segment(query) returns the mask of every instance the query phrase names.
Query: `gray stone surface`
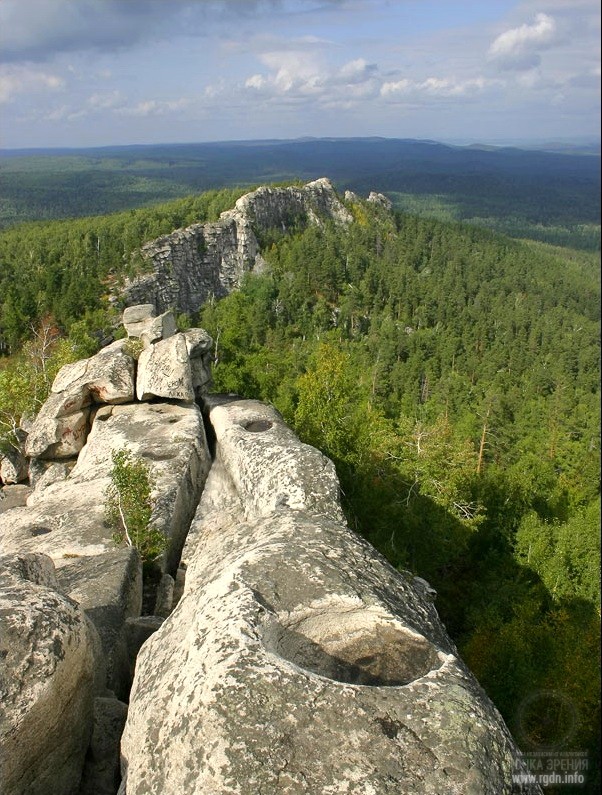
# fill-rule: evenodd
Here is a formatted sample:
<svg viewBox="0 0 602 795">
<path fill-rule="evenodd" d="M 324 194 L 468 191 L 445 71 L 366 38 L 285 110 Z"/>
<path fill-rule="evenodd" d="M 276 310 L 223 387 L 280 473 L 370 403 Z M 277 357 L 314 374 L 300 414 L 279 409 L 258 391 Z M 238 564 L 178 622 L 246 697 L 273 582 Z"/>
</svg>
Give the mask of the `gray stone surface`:
<svg viewBox="0 0 602 795">
<path fill-rule="evenodd" d="M 127 283 L 125 298 L 127 304 L 150 303 L 160 311 L 173 307 L 182 312 L 196 312 L 205 301 L 213 296 L 222 297 L 238 287 L 244 274 L 249 271 L 260 271 L 265 264 L 260 252 L 257 234 L 274 228 L 285 231 L 292 225 L 298 227 L 330 220 L 343 224 L 351 222 L 351 216 L 338 199 L 328 179 L 319 179 L 302 187 L 276 188 L 262 187 L 240 198 L 233 209 L 223 213 L 216 223 L 196 224 L 161 237 L 143 247 L 142 254 L 148 260 L 150 271 Z"/>
<path fill-rule="evenodd" d="M 11 485 L 15 485 L 28 479 L 28 465 L 27 460 L 20 450 L 13 447 L 9 447 L 0 451 L 0 484 Z"/>
<path fill-rule="evenodd" d="M 140 615 L 142 600 L 142 568 L 140 558 L 136 550 L 129 548 L 109 551 L 99 555 L 70 559 L 69 564 L 57 570 L 57 577 L 61 590 L 79 603 L 98 632 L 102 647 L 102 655 L 96 664 L 101 668 L 97 672 L 97 678 L 102 679 L 105 687 L 113 691 L 121 698 L 126 698 L 131 684 L 131 670 L 126 629 L 126 620 Z"/>
<path fill-rule="evenodd" d="M 0 489 L 0 514 L 18 507 L 22 507 L 26 505 L 28 498 L 32 492 L 31 488 L 25 485 L 19 484 L 5 486 Z"/>
<path fill-rule="evenodd" d="M 151 404 L 132 404 L 101 407 L 96 414 L 91 432 L 74 468 L 66 479 L 49 485 L 43 492 L 43 499 L 26 508 L 16 508 L 0 515 L 0 550 L 41 551 L 52 557 L 57 566 L 68 565 L 70 561 L 82 556 L 93 556 L 115 551 L 111 528 L 105 523 L 104 506 L 112 462 L 111 453 L 126 447 L 149 463 L 155 482 L 156 500 L 151 522 L 167 536 L 169 541 L 165 565 L 175 573 L 188 526 L 197 504 L 210 463 L 202 419 L 196 405 L 187 406 L 165 403 Z"/>
<path fill-rule="evenodd" d="M 123 321 L 128 337 L 138 338 L 149 344 L 169 337 L 176 333 L 177 329 L 175 317 L 171 309 L 157 316 L 153 304 L 144 304 L 125 308 L 123 315 Z"/>
<path fill-rule="evenodd" d="M 87 755 L 80 789 L 78 795 L 115 795 L 120 783 L 120 740 L 127 715 L 127 705 L 115 698 L 103 697 L 97 697 L 94 701 L 94 711 L 92 735 Z"/>
<path fill-rule="evenodd" d="M 210 387 L 212 382 L 211 368 L 212 360 L 213 340 L 205 330 L 196 328 L 188 330 L 183 332 L 186 342 L 190 363 L 193 389 L 197 399 L 206 394 Z"/>
<path fill-rule="evenodd" d="M 411 576 L 396 572 L 377 552 L 344 525 L 336 496 L 336 482 L 316 451 L 314 458 L 299 441 L 290 440 L 291 455 L 283 458 L 286 434 L 274 412 L 251 401 L 212 406 L 210 413 L 217 439 L 217 454 L 184 553 L 187 566 L 185 590 L 177 608 L 140 649 L 122 748 L 128 795 L 227 793 L 246 795 L 286 793 L 412 793 L 428 795 L 505 795 L 514 792 L 512 778 L 517 750 L 497 711 L 459 658 L 424 588 L 415 589 Z"/>
<path fill-rule="evenodd" d="M 155 343 L 142 351 L 138 361 L 138 369 L 136 389 L 137 399 L 144 401 L 159 397 L 190 402 L 194 402 L 195 394 L 186 337 L 180 333 L 166 339 Z"/>
<path fill-rule="evenodd" d="M 73 457 L 78 454 L 85 444 L 89 428 L 90 407 L 94 403 L 120 404 L 133 400 L 135 388 L 135 361 L 123 349 L 128 341 L 118 340 L 90 358 L 66 365 L 58 373 L 53 383 L 51 394 L 42 407 L 31 427 L 26 441 L 25 452 L 30 457 L 53 459 Z"/>
<path fill-rule="evenodd" d="M 126 619 L 125 629 L 127 641 L 128 656 L 130 665 L 130 674 L 132 679 L 134 674 L 137 656 L 142 646 L 162 625 L 165 619 L 163 617 L 155 615 L 146 615 Z"/>
<path fill-rule="evenodd" d="M 74 794 L 78 791 L 83 763 L 91 729 L 94 673 L 94 651 L 93 632 L 80 606 L 59 592 L 52 561 L 47 556 L 17 554 L 0 557 L 0 779 L 3 795 L 45 795 L 49 793 Z"/>
<path fill-rule="evenodd" d="M 293 509 L 320 513 L 338 521 L 344 520 L 339 501 L 340 489 L 334 466 L 331 461 L 314 448 L 301 442 L 273 407 L 259 401 L 241 400 L 210 408 L 210 420 L 217 439 L 220 458 L 229 474 L 243 503 L 246 517 L 257 517 L 285 507 Z"/>
</svg>

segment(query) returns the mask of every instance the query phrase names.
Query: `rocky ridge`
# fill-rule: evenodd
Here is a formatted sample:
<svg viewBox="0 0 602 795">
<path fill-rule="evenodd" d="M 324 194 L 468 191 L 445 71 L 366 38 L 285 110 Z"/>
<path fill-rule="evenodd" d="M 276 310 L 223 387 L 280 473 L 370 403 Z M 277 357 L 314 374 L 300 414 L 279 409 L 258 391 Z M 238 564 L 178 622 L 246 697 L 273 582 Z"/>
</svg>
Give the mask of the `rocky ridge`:
<svg viewBox="0 0 602 795">
<path fill-rule="evenodd" d="M 244 274 L 251 271 L 260 272 L 265 264 L 260 252 L 260 236 L 271 230 L 283 232 L 329 221 L 341 224 L 351 223 L 352 216 L 339 200 L 329 180 L 323 177 L 302 187 L 273 188 L 262 187 L 240 198 L 233 209 L 222 213 L 218 222 L 192 225 L 161 237 L 145 245 L 141 252 L 149 270 L 126 284 L 124 295 L 125 305 L 152 303 L 159 312 L 173 307 L 182 312 L 195 313 L 205 301 L 212 297 L 222 297 L 238 287 Z"/>
<path fill-rule="evenodd" d="M 209 394 L 211 338 L 200 328 L 177 333 L 173 316 L 149 305 L 128 307 L 123 318 L 129 338 L 112 344 L 90 359 L 62 368 L 27 440 L 33 489 L 27 505 L 0 513 L 0 774 L 5 795 L 36 795 L 53 791 L 73 795 L 232 793 L 399 793 L 499 795 L 539 791 L 535 785 L 514 785 L 512 775 L 521 769 L 520 755 L 499 714 L 459 657 L 433 607 L 433 593 L 426 582 L 392 569 L 379 553 L 347 528 L 339 501 L 339 486 L 333 464 L 315 449 L 300 442 L 274 409 L 260 402 Z M 169 541 L 158 566 L 161 579 L 149 607 L 143 611 L 143 571 L 136 548 L 115 544 L 103 510 L 114 450 L 128 448 L 152 467 L 155 500 L 151 522 Z M 215 450 L 209 453 L 205 423 Z"/>
</svg>

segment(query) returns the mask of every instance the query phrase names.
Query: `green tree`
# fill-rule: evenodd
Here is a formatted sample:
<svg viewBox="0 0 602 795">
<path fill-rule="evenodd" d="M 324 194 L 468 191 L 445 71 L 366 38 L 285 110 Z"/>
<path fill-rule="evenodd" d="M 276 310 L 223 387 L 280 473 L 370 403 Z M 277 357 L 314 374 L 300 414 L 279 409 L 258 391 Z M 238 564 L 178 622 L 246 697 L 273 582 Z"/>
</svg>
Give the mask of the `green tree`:
<svg viewBox="0 0 602 795">
<path fill-rule="evenodd" d="M 129 449 L 113 450 L 112 457 L 113 466 L 110 473 L 111 482 L 105 493 L 105 513 L 108 524 L 115 529 L 114 538 L 116 543 L 126 543 L 137 548 L 144 563 L 153 563 L 162 555 L 167 545 L 167 539 L 151 522 L 153 506 L 152 491 L 153 485 L 150 470 L 145 461 L 134 456 Z"/>
</svg>

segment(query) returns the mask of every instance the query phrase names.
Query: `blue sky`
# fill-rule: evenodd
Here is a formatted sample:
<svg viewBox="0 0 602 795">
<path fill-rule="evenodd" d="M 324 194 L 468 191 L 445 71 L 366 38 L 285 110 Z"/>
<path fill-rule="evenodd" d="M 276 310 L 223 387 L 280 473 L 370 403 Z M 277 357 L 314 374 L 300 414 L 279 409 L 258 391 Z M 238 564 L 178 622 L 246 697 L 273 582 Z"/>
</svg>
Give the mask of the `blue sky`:
<svg viewBox="0 0 602 795">
<path fill-rule="evenodd" d="M 67 146 L 333 136 L 379 136 L 469 142 L 501 142 L 599 139 L 600 124 L 600 2 L 591 0 L 490 0 L 450 2 L 435 0 L 0 0 L 0 147 Z"/>
</svg>

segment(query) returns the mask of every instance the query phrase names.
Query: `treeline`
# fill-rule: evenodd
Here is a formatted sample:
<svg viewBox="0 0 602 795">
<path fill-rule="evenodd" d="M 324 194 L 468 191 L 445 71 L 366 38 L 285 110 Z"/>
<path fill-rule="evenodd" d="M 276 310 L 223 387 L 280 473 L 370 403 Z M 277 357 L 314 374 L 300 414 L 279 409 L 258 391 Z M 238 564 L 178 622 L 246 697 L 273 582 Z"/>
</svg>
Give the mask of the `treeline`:
<svg viewBox="0 0 602 795">
<path fill-rule="evenodd" d="M 600 157 L 592 150 L 587 155 L 574 149 L 572 154 L 512 148 L 448 146 L 431 141 L 361 138 L 134 146 L 74 150 L 0 151 L 0 228 L 22 221 L 92 215 L 137 207 L 216 187 L 261 184 L 296 179 L 307 181 L 328 175 L 341 191 L 348 189 L 364 194 L 374 190 L 386 192 L 402 210 L 441 219 L 440 207 L 453 211 L 449 219 L 468 221 L 518 237 L 529 237 L 550 243 L 588 250 L 600 250 Z"/>
<path fill-rule="evenodd" d="M 599 767 L 597 736 L 599 701 L 599 276 L 594 258 L 535 244 L 522 244 L 471 228 L 401 216 L 395 222 L 386 214 L 360 203 L 353 208 L 357 221 L 348 231 L 315 227 L 278 243 L 266 253 L 271 273 L 249 278 L 242 291 L 204 309 L 200 319 L 216 340 L 216 387 L 273 402 L 306 442 L 316 445 L 336 462 L 350 522 L 394 563 L 427 578 L 439 592 L 438 609 L 462 653 L 504 715 L 524 750 L 538 750 L 559 742 L 564 750 L 589 750 L 591 769 Z"/>
</svg>

